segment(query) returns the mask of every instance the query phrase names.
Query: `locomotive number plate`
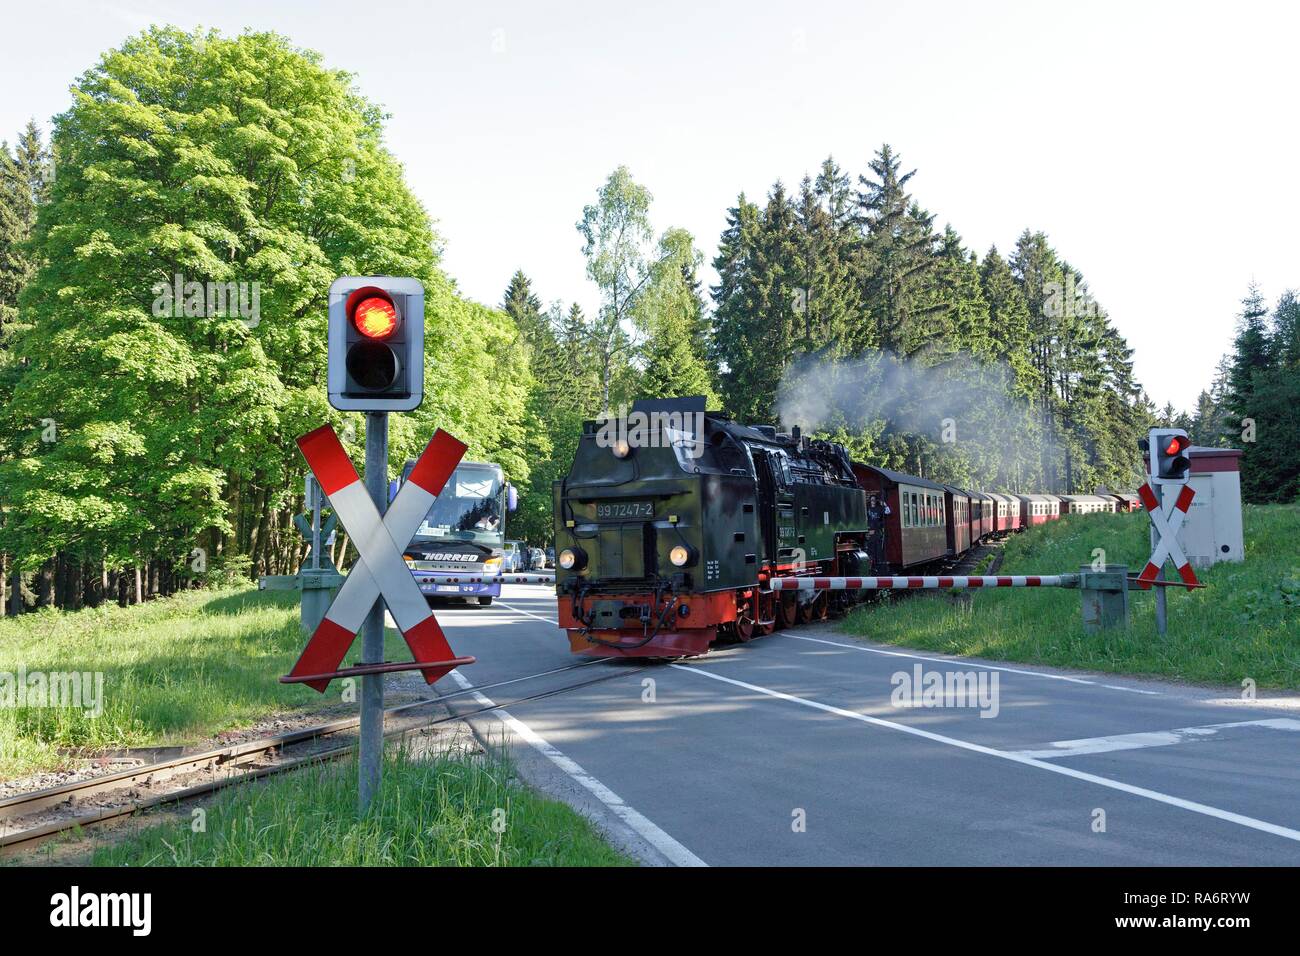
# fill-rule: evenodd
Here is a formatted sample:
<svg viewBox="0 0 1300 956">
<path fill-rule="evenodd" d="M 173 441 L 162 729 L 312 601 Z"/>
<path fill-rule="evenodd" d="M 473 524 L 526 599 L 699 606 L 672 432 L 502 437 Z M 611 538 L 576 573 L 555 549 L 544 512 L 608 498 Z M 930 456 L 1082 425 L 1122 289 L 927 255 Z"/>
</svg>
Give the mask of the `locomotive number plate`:
<svg viewBox="0 0 1300 956">
<path fill-rule="evenodd" d="M 596 503 L 596 520 L 632 520 L 655 517 L 653 503 L 648 501 L 618 501 Z"/>
</svg>

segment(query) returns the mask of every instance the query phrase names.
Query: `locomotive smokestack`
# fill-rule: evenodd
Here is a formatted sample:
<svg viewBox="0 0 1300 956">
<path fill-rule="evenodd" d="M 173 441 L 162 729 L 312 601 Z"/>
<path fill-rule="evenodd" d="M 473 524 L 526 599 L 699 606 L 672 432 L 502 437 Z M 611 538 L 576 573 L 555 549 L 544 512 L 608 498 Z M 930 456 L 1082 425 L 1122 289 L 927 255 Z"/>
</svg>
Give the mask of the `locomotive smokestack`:
<svg viewBox="0 0 1300 956">
<path fill-rule="evenodd" d="M 801 439 L 801 427 L 795 424 L 791 429 L 791 436 L 796 446 L 802 448 Z"/>
</svg>

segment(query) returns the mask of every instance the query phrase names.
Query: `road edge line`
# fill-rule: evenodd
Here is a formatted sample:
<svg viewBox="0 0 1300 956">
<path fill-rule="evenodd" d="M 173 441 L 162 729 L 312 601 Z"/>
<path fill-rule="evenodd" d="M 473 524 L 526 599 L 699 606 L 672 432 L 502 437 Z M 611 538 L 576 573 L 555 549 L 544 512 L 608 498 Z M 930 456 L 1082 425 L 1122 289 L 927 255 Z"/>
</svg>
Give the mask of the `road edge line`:
<svg viewBox="0 0 1300 956">
<path fill-rule="evenodd" d="M 531 728 L 478 690 L 470 694 L 481 706 L 493 708 L 491 714 L 509 732 L 525 741 L 571 781 L 586 790 L 620 826 L 631 832 L 614 841 L 626 851 L 653 865 L 667 864 L 684 867 L 704 867 L 708 864 L 621 798 L 617 794 Z M 612 821 L 595 819 L 592 814 L 552 788 L 545 787 L 539 781 L 529 780 L 550 796 L 563 800 L 601 829 L 608 831 Z M 473 684 L 456 670 L 449 675 L 463 690 L 473 690 Z M 493 746 L 467 717 L 466 721 L 485 747 Z M 643 842 L 663 859 L 650 858 L 638 847 Z"/>
</svg>

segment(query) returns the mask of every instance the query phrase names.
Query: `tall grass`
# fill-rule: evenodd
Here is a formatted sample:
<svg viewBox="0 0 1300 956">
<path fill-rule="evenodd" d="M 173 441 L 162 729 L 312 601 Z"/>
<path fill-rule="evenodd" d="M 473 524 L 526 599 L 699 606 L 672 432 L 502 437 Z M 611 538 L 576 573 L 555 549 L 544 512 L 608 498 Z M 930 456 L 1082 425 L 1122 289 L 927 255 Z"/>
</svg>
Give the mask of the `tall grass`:
<svg viewBox="0 0 1300 956">
<path fill-rule="evenodd" d="M 103 672 L 103 714 L 93 717 L 80 708 L 0 707 L 0 778 L 65 765 L 78 751 L 177 744 L 253 723 L 269 714 L 320 705 L 323 698 L 303 686 L 278 684 L 278 676 L 288 672 L 305 642 L 298 625 L 297 594 L 244 588 L 221 591 L 192 591 L 124 609 L 114 605 L 68 613 L 52 609 L 0 620 L 0 672 Z M 388 637 L 392 655 L 407 654 L 398 636 L 390 631 Z M 339 703 L 339 684 L 333 684 L 323 700 Z"/>
<path fill-rule="evenodd" d="M 191 816 L 147 827 L 131 837 L 97 849 L 91 863 L 108 866 L 613 866 L 632 863 L 606 844 L 588 821 L 566 805 L 538 796 L 515 781 L 509 764 L 498 756 L 474 757 L 461 752 L 422 762 L 396 747 L 386 754 L 382 792 L 363 821 L 356 815 L 356 762 L 308 768 L 266 782 L 241 785 L 218 798 L 205 811 L 203 832 L 195 832 Z"/>
<path fill-rule="evenodd" d="M 1170 588 L 1168 633 L 1161 637 L 1154 630 L 1153 592 L 1130 591 L 1130 627 L 1087 635 L 1082 628 L 1079 592 L 1065 589 L 1002 589 L 973 592 L 969 604 L 953 601 L 948 594 L 912 595 L 895 602 L 861 608 L 844 620 L 842 628 L 875 641 L 949 653 L 1168 677 L 1197 682 L 1237 684 L 1248 678 L 1261 687 L 1300 687 L 1300 504 L 1244 507 L 1245 562 L 1220 564 L 1197 573 L 1207 588 L 1190 592 Z M 1095 549 L 1103 549 L 1108 563 L 1126 563 L 1135 575 L 1149 556 L 1148 520 L 1141 514 L 1107 515 L 1074 515 L 1011 538 L 1000 574 L 1072 572 L 1093 561 Z"/>
</svg>

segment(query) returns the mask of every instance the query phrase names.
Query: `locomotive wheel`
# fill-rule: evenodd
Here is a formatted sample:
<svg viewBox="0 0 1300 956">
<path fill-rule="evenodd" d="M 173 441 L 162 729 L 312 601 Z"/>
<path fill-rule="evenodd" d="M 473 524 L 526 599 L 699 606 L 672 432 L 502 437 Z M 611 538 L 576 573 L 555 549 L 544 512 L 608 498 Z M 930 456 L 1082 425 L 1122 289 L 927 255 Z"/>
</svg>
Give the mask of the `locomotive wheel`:
<svg viewBox="0 0 1300 956">
<path fill-rule="evenodd" d="M 737 601 L 736 619 L 732 629 L 735 638 L 740 642 L 747 642 L 755 636 L 757 631 L 754 613 L 754 598 L 744 599 L 738 596 Z"/>
<path fill-rule="evenodd" d="M 826 615 L 826 602 L 823 594 L 816 594 L 812 600 L 799 605 L 799 619 L 801 624 L 809 624 L 816 620 L 823 620 Z"/>
<path fill-rule="evenodd" d="M 801 610 L 795 593 L 780 594 L 780 623 L 785 628 L 794 627 L 801 619 Z"/>
<path fill-rule="evenodd" d="M 734 632 L 737 639 L 741 642 L 746 642 L 750 640 L 755 636 L 756 630 L 755 622 L 752 617 L 748 616 L 749 609 L 747 604 L 744 609 L 739 613 L 734 626 Z"/>
<path fill-rule="evenodd" d="M 763 635 L 768 635 L 774 632 L 778 625 L 777 612 L 778 614 L 777 595 L 770 593 L 761 594 L 759 604 L 760 616 L 757 626 L 758 632 Z"/>
</svg>

